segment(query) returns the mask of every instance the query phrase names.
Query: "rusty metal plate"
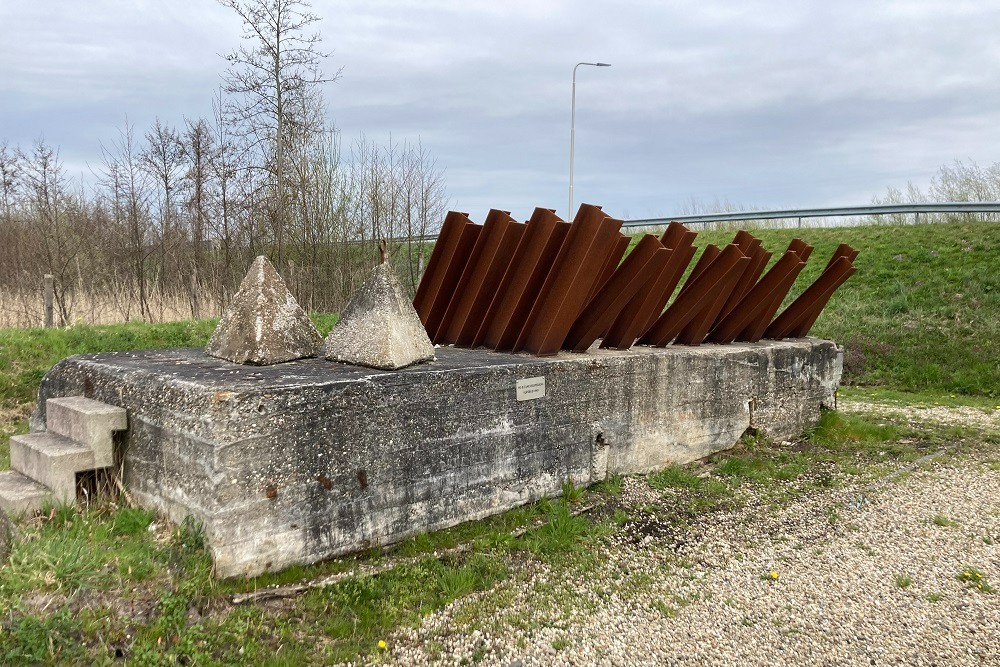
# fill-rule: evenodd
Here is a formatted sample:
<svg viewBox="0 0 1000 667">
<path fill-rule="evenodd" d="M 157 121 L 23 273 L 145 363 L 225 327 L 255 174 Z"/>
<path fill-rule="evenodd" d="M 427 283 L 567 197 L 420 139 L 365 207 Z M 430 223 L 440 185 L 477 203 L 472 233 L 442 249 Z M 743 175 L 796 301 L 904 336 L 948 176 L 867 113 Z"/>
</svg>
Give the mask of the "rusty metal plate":
<svg viewBox="0 0 1000 667">
<path fill-rule="evenodd" d="M 760 314 L 736 337 L 736 341 L 747 342 L 757 342 L 762 338 L 767 327 L 774 317 L 791 288 L 803 267 L 798 267 L 782 281 L 772 293 L 771 299 L 765 307 L 760 310 Z M 799 255 L 800 261 L 804 264 L 808 259 L 814 248 L 796 237 L 789 243 L 788 250 L 794 252 Z"/>
<path fill-rule="evenodd" d="M 524 223 L 510 221 L 497 250 L 482 281 L 462 329 L 455 341 L 456 346 L 475 347 L 481 343 L 480 333 L 490 316 L 489 310 L 496 298 L 497 291 L 526 228 Z"/>
<path fill-rule="evenodd" d="M 500 351 L 512 350 L 537 297 L 568 233 L 571 224 L 561 220 L 554 212 L 548 209 L 536 208 L 525 229 L 524 233 L 498 289 L 496 297 L 483 324 L 483 332 L 478 337 L 484 346 Z"/>
<path fill-rule="evenodd" d="M 734 245 L 728 245 L 718 256 L 705 267 L 694 281 L 689 280 L 686 287 L 646 333 L 640 339 L 640 343 L 656 346 L 668 345 L 710 300 L 713 289 L 733 270 L 743 271 L 738 262 L 746 256 Z M 708 246 L 704 253 L 708 253 L 713 246 Z"/>
<path fill-rule="evenodd" d="M 659 274 L 652 281 L 648 290 L 641 291 L 632 298 L 621 312 L 604 337 L 601 347 L 609 349 L 629 349 L 640 336 L 646 332 L 659 317 L 674 291 L 697 249 L 691 244 L 695 236 L 695 232 L 687 232 L 681 239 L 674 241 L 678 247 L 670 250 L 670 254 Z"/>
<path fill-rule="evenodd" d="M 432 342 L 439 342 L 435 339 L 437 332 L 441 326 L 460 279 L 464 272 L 483 227 L 470 221 L 462 230 L 457 243 L 451 256 L 443 259 L 443 273 L 438 290 L 429 303 L 426 316 L 425 327 Z"/>
<path fill-rule="evenodd" d="M 759 239 L 754 239 L 755 243 L 751 244 L 746 250 L 740 249 L 750 257 L 750 261 L 738 280 L 725 304 L 721 310 L 713 326 L 717 325 L 724 318 L 741 302 L 757 282 L 771 256 L 770 252 L 761 247 Z"/>
<path fill-rule="evenodd" d="M 680 246 L 684 239 L 691 235 L 697 235 L 691 231 L 684 225 L 675 221 L 671 221 L 663 233 L 660 239 L 662 245 L 669 249 L 674 249 Z M 691 236 L 691 241 L 686 245 L 690 245 L 693 241 L 693 236 Z"/>
<path fill-rule="evenodd" d="M 646 234 L 607 281 L 585 307 L 572 326 L 563 343 L 563 348 L 584 353 L 612 324 L 627 303 L 653 280 L 669 259 L 670 251 L 663 247 L 655 235 Z"/>
<path fill-rule="evenodd" d="M 768 273 L 750 289 L 749 293 L 716 325 L 708 336 L 708 340 L 715 343 L 724 344 L 732 343 L 740 332 L 753 322 L 758 321 L 764 311 L 772 301 L 775 292 L 794 270 L 796 274 L 806 265 L 794 251 L 789 250 L 779 259 Z"/>
<path fill-rule="evenodd" d="M 769 338 L 804 337 L 812 326 L 836 289 L 854 273 L 852 262 L 859 252 L 845 244 L 840 244 L 831 257 L 820 277 L 814 282 L 815 288 L 811 286 L 791 304 L 767 330 L 764 335 Z M 846 265 L 840 260 L 846 260 Z"/>
<path fill-rule="evenodd" d="M 719 256 L 722 253 L 718 246 L 711 244 L 705 247 L 705 248 L 679 292 L 678 298 L 697 280 L 707 267 L 711 265 Z"/>
<path fill-rule="evenodd" d="M 603 265 L 619 237 L 622 221 L 610 218 L 596 206 L 584 204 L 580 208 L 518 339 L 513 351 L 525 351 L 541 356 L 556 354 L 577 317 L 586 303 L 586 298 L 598 277 L 591 267 Z"/>
<path fill-rule="evenodd" d="M 818 300 L 810 310 L 807 316 L 803 318 L 802 323 L 789 334 L 790 337 L 805 337 L 825 307 L 833 293 L 853 272 L 852 271 L 828 294 Z M 853 263 L 860 251 L 851 248 L 848 244 L 841 244 L 834 253 L 827 265 L 827 269 L 835 262 L 838 257 L 845 257 Z"/>
<path fill-rule="evenodd" d="M 713 288 L 705 304 L 678 334 L 674 343 L 679 344 L 696 346 L 702 343 L 731 294 L 737 283 L 751 262 L 751 258 L 745 255 L 737 260 L 736 264 Z"/>
<path fill-rule="evenodd" d="M 413 303 L 414 307 L 425 326 L 431 306 L 442 289 L 442 285 L 449 265 L 454 257 L 464 228 L 473 224 L 465 213 L 452 211 L 447 213 L 416 292 Z"/>
<path fill-rule="evenodd" d="M 513 221 L 508 212 L 492 209 L 488 213 L 476 242 L 469 254 L 468 261 L 454 290 L 452 298 L 434 338 L 434 342 L 443 344 L 456 342 L 478 295 L 482 282 L 489 270 L 491 262 L 501 244 L 508 227 Z"/>
<path fill-rule="evenodd" d="M 626 252 L 631 241 L 631 237 L 624 235 L 620 235 L 613 250 L 604 263 L 599 273 L 599 278 L 595 283 L 587 299 L 588 303 L 605 284 L 619 266 Z"/>
<path fill-rule="evenodd" d="M 786 337 L 802 324 L 815 305 L 819 303 L 825 304 L 834 291 L 856 270 L 847 257 L 842 256 L 834 260 L 824 272 L 769 325 L 764 334 L 767 338 L 781 339 Z"/>
</svg>

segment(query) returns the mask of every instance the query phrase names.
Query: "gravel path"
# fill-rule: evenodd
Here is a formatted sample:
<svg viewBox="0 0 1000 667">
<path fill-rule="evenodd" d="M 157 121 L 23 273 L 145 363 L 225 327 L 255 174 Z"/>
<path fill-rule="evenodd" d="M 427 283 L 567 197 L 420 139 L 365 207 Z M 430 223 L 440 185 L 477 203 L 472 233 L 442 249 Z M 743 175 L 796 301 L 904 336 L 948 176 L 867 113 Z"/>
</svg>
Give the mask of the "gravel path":
<svg viewBox="0 0 1000 667">
<path fill-rule="evenodd" d="M 543 565 L 531 564 L 492 591 L 464 599 L 425 619 L 420 627 L 391 636 L 383 662 L 396 665 L 471 664 L 515 666 L 560 665 L 1000 665 L 1000 455 L 931 460 L 911 471 L 876 483 L 841 486 L 808 494 L 774 509 L 762 498 L 745 498 L 739 509 L 703 516 L 678 539 L 677 533 L 638 537 L 622 531 L 600 551 L 599 566 L 557 576 Z M 637 508 L 659 495 L 640 479 L 628 478 L 622 495 Z M 958 577 L 974 567 L 997 592 L 984 592 Z"/>
</svg>

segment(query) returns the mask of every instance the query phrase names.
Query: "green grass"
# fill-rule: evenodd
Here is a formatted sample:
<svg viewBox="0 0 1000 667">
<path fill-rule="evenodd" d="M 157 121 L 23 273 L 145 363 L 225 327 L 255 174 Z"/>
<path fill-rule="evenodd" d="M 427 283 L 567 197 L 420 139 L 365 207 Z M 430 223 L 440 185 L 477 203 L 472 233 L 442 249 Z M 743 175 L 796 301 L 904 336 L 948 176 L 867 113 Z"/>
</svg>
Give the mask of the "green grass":
<svg viewBox="0 0 1000 667">
<path fill-rule="evenodd" d="M 61 359 L 71 355 L 125 350 L 204 346 L 217 324 L 217 319 L 159 324 L 134 323 L 96 326 L 81 325 L 64 328 L 0 329 L 0 409 L 9 409 L 35 400 L 38 385 L 45 372 Z M 336 321 L 336 315 L 317 314 L 312 317 L 323 334 L 328 332 Z"/>
</svg>

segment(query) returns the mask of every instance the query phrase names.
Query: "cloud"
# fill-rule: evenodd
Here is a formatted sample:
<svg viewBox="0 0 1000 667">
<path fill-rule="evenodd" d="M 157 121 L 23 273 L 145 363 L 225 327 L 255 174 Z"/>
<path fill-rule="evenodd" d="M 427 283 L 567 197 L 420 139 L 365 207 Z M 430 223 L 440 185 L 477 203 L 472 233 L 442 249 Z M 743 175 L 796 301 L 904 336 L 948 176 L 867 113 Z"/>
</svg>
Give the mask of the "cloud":
<svg viewBox="0 0 1000 667">
<path fill-rule="evenodd" d="M 669 214 L 693 198 L 765 206 L 857 204 L 909 179 L 925 183 L 940 165 L 965 156 L 990 164 L 997 139 L 1000 66 L 1000 9 L 979 1 L 869 2 L 865 1 L 627 2 L 412 2 L 315 0 L 332 72 L 343 66 L 343 77 L 325 90 L 330 113 L 346 142 L 364 132 L 371 139 L 421 140 L 445 170 L 453 202 L 480 219 L 492 205 L 526 217 L 535 205 L 566 207 L 571 74 L 576 61 L 612 62 L 611 69 L 580 68 L 578 75 L 576 201 L 600 203 L 617 215 Z M 111 141 L 126 114 L 142 133 L 155 117 L 177 125 L 185 117 L 208 115 L 225 63 L 219 56 L 239 44 L 240 24 L 225 8 L 203 0 L 165 3 L 51 0 L 0 5 L 5 38 L 0 47 L 0 137 L 22 144 L 41 134 L 61 147 L 67 164 L 78 165 L 98 159 L 100 141 Z"/>
</svg>

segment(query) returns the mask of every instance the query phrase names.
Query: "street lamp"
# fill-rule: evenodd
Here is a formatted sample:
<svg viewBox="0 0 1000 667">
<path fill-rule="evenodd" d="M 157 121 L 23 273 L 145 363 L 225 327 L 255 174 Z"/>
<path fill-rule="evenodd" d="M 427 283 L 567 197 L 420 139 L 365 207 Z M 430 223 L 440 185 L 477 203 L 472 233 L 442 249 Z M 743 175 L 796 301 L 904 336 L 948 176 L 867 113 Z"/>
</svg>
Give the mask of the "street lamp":
<svg viewBox="0 0 1000 667">
<path fill-rule="evenodd" d="M 574 152 L 575 130 L 575 104 L 576 74 L 577 68 L 582 65 L 601 67 L 610 67 L 611 65 L 607 63 L 601 63 L 581 62 L 576 64 L 573 70 L 572 83 L 572 104 L 571 127 L 570 150 L 569 179 L 569 197 L 568 216 L 567 220 L 572 220 L 573 212 L 573 191 L 574 169 Z"/>
</svg>

